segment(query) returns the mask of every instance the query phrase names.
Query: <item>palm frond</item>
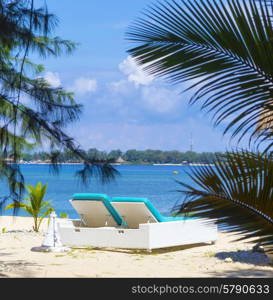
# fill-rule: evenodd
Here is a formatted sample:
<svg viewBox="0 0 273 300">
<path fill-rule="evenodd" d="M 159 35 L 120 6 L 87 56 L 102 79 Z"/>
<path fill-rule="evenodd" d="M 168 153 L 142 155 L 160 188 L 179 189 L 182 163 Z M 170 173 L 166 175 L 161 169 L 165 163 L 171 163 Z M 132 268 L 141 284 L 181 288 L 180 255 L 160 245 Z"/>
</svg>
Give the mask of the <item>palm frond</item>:
<svg viewBox="0 0 273 300">
<path fill-rule="evenodd" d="M 240 239 L 252 238 L 266 247 L 267 251 L 273 251 L 273 163 L 272 156 L 259 154 L 246 151 L 229 152 L 215 159 L 214 166 L 205 166 L 192 169 L 189 175 L 194 184 L 187 184 L 182 182 L 178 182 L 183 189 L 179 190 L 185 197 L 183 203 L 174 209 L 177 212 L 185 214 L 189 213 L 193 216 L 197 217 L 214 219 L 217 224 L 231 232 L 239 232 Z"/>
<path fill-rule="evenodd" d="M 145 65 L 146 72 L 166 78 L 172 83 L 181 84 L 185 82 L 195 80 L 188 89 L 196 89 L 189 103 L 202 102 L 202 108 L 211 113 L 216 126 L 228 118 L 232 118 L 225 129 L 225 133 L 230 132 L 240 141 L 247 131 L 251 133 L 251 141 L 262 142 L 264 134 L 272 136 L 272 122 L 263 122 L 263 126 L 259 125 L 265 113 L 267 118 L 271 118 L 273 109 L 271 105 L 273 97 L 273 55 L 273 25 L 272 20 L 273 8 L 263 0 L 176 0 L 158 2 L 150 6 L 144 11 L 143 16 L 135 21 L 129 28 L 127 34 L 128 41 L 138 44 L 128 51 L 138 64 Z"/>
</svg>

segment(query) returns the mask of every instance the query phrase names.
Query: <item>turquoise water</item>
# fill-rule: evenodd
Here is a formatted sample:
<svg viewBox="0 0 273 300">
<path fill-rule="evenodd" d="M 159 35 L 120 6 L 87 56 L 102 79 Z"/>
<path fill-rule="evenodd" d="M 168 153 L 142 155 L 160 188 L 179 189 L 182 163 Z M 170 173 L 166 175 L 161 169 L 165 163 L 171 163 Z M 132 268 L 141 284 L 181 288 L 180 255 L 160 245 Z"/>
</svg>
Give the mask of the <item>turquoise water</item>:
<svg viewBox="0 0 273 300">
<path fill-rule="evenodd" d="M 94 178 L 88 187 L 82 186 L 79 181 L 75 176 L 75 172 L 80 169 L 80 165 L 63 165 L 58 175 L 54 175 L 50 173 L 48 165 L 22 165 L 21 168 L 25 178 L 25 183 L 35 185 L 39 180 L 43 183 L 48 183 L 48 188 L 45 200 L 50 200 L 57 213 L 67 213 L 70 218 L 78 218 L 78 216 L 68 201 L 74 193 L 88 192 L 91 193 L 104 193 L 111 197 L 125 196 L 130 197 L 147 197 L 162 214 L 168 216 L 172 210 L 173 206 L 181 202 L 183 195 L 175 190 L 180 189 L 180 185 L 174 181 L 179 180 L 189 183 L 191 181 L 185 171 L 189 171 L 189 167 L 185 166 L 164 166 L 142 165 L 123 165 L 115 166 L 121 175 L 117 177 L 115 181 L 104 185 Z M 8 191 L 4 183 L 1 183 L 1 191 L 0 195 L 6 195 Z M 10 215 L 13 210 L 2 210 L 2 215 Z M 18 215 L 27 215 L 24 212 L 19 210 Z M 174 174 L 173 171 L 178 171 L 178 174 Z"/>
</svg>

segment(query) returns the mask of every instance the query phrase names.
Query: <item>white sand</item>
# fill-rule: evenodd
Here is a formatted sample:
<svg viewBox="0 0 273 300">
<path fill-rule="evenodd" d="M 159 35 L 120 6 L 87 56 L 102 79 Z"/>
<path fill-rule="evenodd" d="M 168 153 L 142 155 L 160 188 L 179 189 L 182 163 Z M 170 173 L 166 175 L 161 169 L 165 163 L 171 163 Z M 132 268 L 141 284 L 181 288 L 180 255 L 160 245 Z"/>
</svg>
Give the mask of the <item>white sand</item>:
<svg viewBox="0 0 273 300">
<path fill-rule="evenodd" d="M 273 267 L 265 254 L 257 252 L 252 252 L 253 243 L 239 242 L 233 242 L 236 236 L 221 231 L 216 245 L 204 245 L 170 248 L 155 250 L 151 253 L 139 250 L 84 248 L 73 249 L 68 253 L 51 253 L 33 252 L 30 248 L 41 246 L 47 225 L 46 220 L 42 225 L 42 233 L 36 233 L 32 231 L 32 218 L 18 217 L 14 219 L 10 217 L 0 217 L 0 277 L 73 277 L 158 277 L 255 277 L 273 277 Z M 228 257 L 232 258 L 232 263 L 224 260 Z M 6 228 L 6 232 L 1 234 L 2 228 Z"/>
</svg>

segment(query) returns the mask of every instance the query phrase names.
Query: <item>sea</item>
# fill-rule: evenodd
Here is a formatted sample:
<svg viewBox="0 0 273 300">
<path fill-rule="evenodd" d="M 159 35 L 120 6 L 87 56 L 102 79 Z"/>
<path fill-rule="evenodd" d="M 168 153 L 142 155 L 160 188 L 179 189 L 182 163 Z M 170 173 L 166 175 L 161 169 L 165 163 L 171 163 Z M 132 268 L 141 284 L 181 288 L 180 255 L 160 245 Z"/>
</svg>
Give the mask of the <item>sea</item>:
<svg viewBox="0 0 273 300">
<path fill-rule="evenodd" d="M 173 208 L 183 202 L 184 196 L 180 191 L 182 188 L 177 181 L 182 181 L 188 183 L 192 183 L 187 172 L 190 172 L 190 167 L 181 165 L 116 165 L 115 168 L 119 171 L 120 175 L 113 181 L 109 183 L 103 184 L 96 178 L 92 178 L 88 186 L 83 185 L 75 175 L 76 171 L 81 169 L 82 165 L 62 165 L 58 174 L 53 174 L 48 164 L 22 164 L 21 169 L 25 179 L 25 184 L 35 185 L 39 182 L 48 184 L 47 192 L 43 200 L 50 201 L 58 216 L 62 213 L 66 213 L 71 219 L 80 218 L 69 202 L 74 193 L 101 193 L 106 194 L 110 197 L 136 197 L 147 198 L 151 201 L 161 214 L 167 216 L 171 215 Z M 0 196 L 4 196 L 8 194 L 7 184 L 3 181 L 0 184 Z M 12 210 L 8 210 L 2 209 L 10 202 L 6 202 L 2 207 L 1 212 L 2 215 L 12 215 Z M 20 208 L 17 213 L 18 216 L 27 216 L 28 214 Z"/>
</svg>

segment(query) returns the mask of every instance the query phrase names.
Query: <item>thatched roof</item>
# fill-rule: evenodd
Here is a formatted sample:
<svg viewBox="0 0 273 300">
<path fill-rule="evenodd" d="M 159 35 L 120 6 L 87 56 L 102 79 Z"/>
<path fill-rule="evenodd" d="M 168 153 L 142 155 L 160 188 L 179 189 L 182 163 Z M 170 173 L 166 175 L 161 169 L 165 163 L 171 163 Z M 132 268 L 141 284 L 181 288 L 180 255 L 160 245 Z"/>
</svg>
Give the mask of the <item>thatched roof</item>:
<svg viewBox="0 0 273 300">
<path fill-rule="evenodd" d="M 117 158 L 115 162 L 118 163 L 125 163 L 125 159 L 124 161 L 120 156 L 118 159 Z"/>
</svg>

